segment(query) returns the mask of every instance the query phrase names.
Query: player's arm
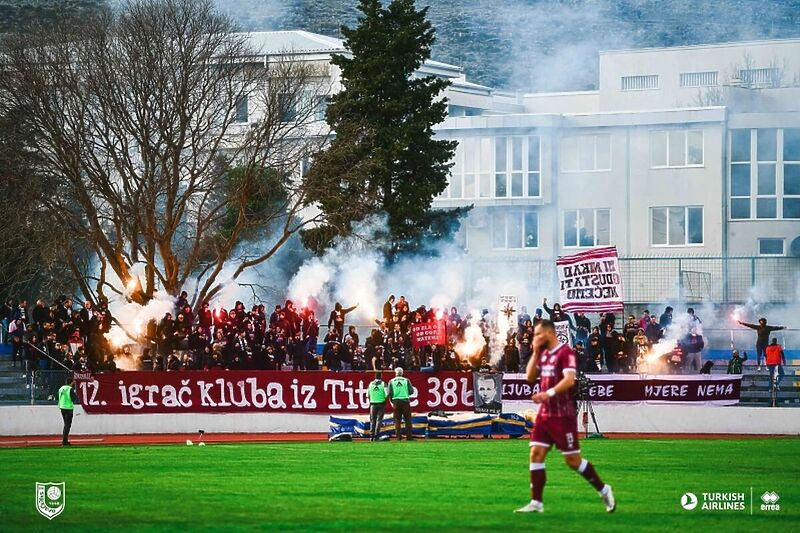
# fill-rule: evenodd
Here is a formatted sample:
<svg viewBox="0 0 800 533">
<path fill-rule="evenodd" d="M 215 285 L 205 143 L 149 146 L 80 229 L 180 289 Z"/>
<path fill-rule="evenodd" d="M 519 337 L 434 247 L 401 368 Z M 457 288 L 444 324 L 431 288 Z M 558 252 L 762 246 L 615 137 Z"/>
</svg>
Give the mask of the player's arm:
<svg viewBox="0 0 800 533">
<path fill-rule="evenodd" d="M 536 403 L 540 403 L 559 394 L 561 394 L 569 390 L 574 386 L 576 377 L 576 370 L 573 368 L 566 368 L 562 371 L 564 376 L 555 386 L 545 391 L 540 392 L 532 396 L 532 400 Z"/>
</svg>

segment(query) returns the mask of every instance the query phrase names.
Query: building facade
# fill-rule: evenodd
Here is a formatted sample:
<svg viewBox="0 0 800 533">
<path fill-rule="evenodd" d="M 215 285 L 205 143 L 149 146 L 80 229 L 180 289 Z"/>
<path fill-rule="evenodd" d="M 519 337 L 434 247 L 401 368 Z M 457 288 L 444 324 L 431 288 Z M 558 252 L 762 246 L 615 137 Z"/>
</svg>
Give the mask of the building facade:
<svg viewBox="0 0 800 533">
<path fill-rule="evenodd" d="M 461 67 L 430 61 L 424 64 L 419 74 L 446 77 L 453 82 L 447 90 L 449 117 L 435 129 L 440 137 L 459 141 L 448 187 L 434 202 L 435 207 L 474 206 L 462 223 L 458 238 L 477 277 L 490 274 L 497 264 L 515 264 L 539 286 L 551 284 L 553 258 L 598 246 L 615 245 L 624 259 L 624 274 L 630 302 L 654 302 L 679 298 L 718 301 L 743 301 L 754 285 L 765 284 L 771 300 L 796 299 L 798 295 L 798 261 L 789 258 L 800 255 L 800 39 L 601 52 L 597 91 L 522 94 L 504 92 L 468 82 Z M 333 53 L 347 53 L 339 40 L 302 32 L 251 34 L 271 54 L 291 48 L 295 54 L 323 62 Z M 339 90 L 337 70 L 330 65 L 331 91 Z"/>
</svg>

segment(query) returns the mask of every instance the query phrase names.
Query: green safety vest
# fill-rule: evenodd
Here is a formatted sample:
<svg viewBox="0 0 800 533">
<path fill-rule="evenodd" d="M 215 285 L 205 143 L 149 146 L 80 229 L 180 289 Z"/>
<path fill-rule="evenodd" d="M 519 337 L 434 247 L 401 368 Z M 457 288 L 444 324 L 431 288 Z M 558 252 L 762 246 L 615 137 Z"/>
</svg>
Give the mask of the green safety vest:
<svg viewBox="0 0 800 533">
<path fill-rule="evenodd" d="M 408 400 L 410 395 L 409 382 L 405 377 L 397 377 L 393 378 L 390 382 L 392 389 L 392 400 Z"/>
<path fill-rule="evenodd" d="M 58 404 L 60 409 L 68 409 L 72 410 L 74 407 L 73 401 L 71 395 L 72 387 L 69 385 L 65 385 L 59 388 L 58 395 Z"/>
<path fill-rule="evenodd" d="M 369 386 L 369 398 L 371 404 L 381 404 L 385 402 L 386 398 L 386 389 L 384 383 L 380 380 L 374 380 Z"/>
</svg>

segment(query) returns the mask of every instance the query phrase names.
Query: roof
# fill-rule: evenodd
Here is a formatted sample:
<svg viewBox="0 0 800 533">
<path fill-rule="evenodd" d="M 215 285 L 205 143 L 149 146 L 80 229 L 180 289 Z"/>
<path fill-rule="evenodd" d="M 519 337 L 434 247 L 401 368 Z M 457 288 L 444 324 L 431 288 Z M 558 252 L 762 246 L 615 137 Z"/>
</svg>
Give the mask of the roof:
<svg viewBox="0 0 800 533">
<path fill-rule="evenodd" d="M 349 53 L 342 40 L 336 38 L 301 30 L 289 30 L 285 31 L 254 32 L 234 34 L 247 37 L 258 55 L 278 55 L 286 53 L 293 54 L 322 54 Z M 451 76 L 458 75 L 464 71 L 461 67 L 428 59 L 424 64 L 427 70 Z"/>
<path fill-rule="evenodd" d="M 800 38 L 787 38 L 783 39 L 759 40 L 725 42 L 698 44 L 674 46 L 636 48 L 601 50 L 599 55 L 629 53 L 693 49 L 722 48 L 735 47 L 773 45 L 788 44 L 800 44 Z"/>
<path fill-rule="evenodd" d="M 268 55 L 275 55 L 288 52 L 296 54 L 341 53 L 346 51 L 343 41 L 339 39 L 301 30 L 258 32 L 236 34 L 248 37 L 252 46 L 258 53 Z"/>
</svg>

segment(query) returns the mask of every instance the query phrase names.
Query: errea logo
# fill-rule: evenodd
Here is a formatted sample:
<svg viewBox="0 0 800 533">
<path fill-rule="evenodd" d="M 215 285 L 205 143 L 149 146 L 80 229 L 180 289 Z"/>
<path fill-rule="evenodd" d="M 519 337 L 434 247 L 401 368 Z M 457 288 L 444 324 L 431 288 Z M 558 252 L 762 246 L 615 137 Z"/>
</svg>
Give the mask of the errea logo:
<svg viewBox="0 0 800 533">
<path fill-rule="evenodd" d="M 779 511 L 781 506 L 777 503 L 780 498 L 778 494 L 773 491 L 767 491 L 761 495 L 762 504 L 760 507 L 762 511 Z"/>
</svg>

